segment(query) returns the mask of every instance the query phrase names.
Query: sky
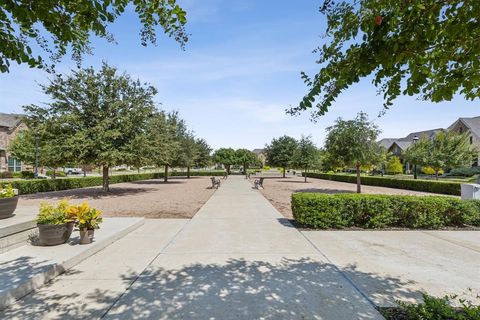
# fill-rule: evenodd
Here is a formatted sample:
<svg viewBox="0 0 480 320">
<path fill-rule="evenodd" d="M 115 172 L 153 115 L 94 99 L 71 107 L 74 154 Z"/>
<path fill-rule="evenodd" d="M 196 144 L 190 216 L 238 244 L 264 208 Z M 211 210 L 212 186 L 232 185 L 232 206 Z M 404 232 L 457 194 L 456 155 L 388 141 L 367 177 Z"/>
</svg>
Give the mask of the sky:
<svg viewBox="0 0 480 320">
<path fill-rule="evenodd" d="M 139 34 L 140 26 L 134 12 L 130 10 L 108 28 L 114 34 L 117 44 L 109 43 L 102 39 L 93 39 L 94 53 L 84 57 L 83 66 L 98 66 L 105 61 L 141 80 L 155 86 L 159 91 L 155 99 L 160 109 L 178 111 L 198 137 L 206 139 L 212 147 L 261 148 L 273 138 L 286 134 L 298 138 L 302 135 L 310 135 L 319 147 L 323 144 L 326 128 L 338 118 L 351 119 L 360 111 L 366 112 L 382 131 L 380 137 L 402 137 L 411 132 L 450 126 L 458 117 L 480 116 L 479 101 L 470 102 L 458 97 L 449 102 L 433 103 L 419 100 L 415 97 L 399 97 L 385 115 L 378 117 L 382 107 L 382 99 L 369 79 L 364 79 L 343 93 L 337 100 L 326 115 L 312 123 L 308 112 L 296 117 L 285 114 L 285 109 L 292 105 L 297 105 L 308 90 L 299 75 L 302 70 L 313 76 L 321 67 L 315 63 L 317 56 L 311 51 L 327 40 L 322 37 L 326 28 L 325 17 L 318 11 L 321 1 L 305 0 L 299 1 L 275 0 L 177 0 L 187 12 L 189 40 L 184 50 L 172 39 L 160 34 L 157 46 L 141 47 Z M 22 113 L 22 105 L 46 103 L 50 99 L 42 93 L 38 85 L 48 83 L 49 75 L 45 71 L 12 64 L 10 73 L 0 74 L 0 112 Z M 65 73 L 76 67 L 67 55 L 57 67 L 57 72 Z"/>
</svg>

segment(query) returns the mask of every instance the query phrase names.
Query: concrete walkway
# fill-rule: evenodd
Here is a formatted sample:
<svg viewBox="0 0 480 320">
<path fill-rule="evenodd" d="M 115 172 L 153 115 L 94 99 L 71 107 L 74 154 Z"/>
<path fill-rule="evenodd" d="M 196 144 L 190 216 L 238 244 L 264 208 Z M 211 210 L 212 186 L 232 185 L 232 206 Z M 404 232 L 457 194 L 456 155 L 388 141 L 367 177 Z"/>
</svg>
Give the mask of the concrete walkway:
<svg viewBox="0 0 480 320">
<path fill-rule="evenodd" d="M 142 274 L 127 292 L 107 314 L 106 319 L 138 319 L 142 318 L 163 319 L 382 319 L 374 307 L 321 255 L 301 233 L 287 222 L 257 190 L 253 190 L 249 182 L 242 177 L 232 175 Z"/>
<path fill-rule="evenodd" d="M 192 220 L 163 220 L 147 221 L 145 226 L 77 266 L 71 272 L 39 291 L 26 297 L 0 315 L 2 319 L 56 318 L 157 319 L 383 319 L 368 299 L 301 233 L 290 225 L 269 202 L 242 177 L 231 176 L 202 208 Z"/>
</svg>

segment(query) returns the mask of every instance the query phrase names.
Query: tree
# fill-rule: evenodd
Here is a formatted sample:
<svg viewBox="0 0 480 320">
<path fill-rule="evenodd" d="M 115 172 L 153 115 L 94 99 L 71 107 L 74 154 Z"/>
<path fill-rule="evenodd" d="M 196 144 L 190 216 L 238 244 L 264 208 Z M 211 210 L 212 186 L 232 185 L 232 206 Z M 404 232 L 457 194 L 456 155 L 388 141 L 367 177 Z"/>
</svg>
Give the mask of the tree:
<svg viewBox="0 0 480 320">
<path fill-rule="evenodd" d="M 389 1 L 367 0 L 350 1 L 342 0 L 325 0 L 321 9 L 327 20 L 326 37 L 330 40 L 315 51 L 319 54 L 318 63 L 322 65 L 320 71 L 312 78 L 302 72 L 302 76 L 309 90 L 298 106 L 291 108 L 288 113 L 296 114 L 313 107 L 312 118 L 325 114 L 339 95 L 362 78 L 371 77 L 373 83 L 384 97 L 384 107 L 388 108 L 399 95 L 419 95 L 424 99 L 434 102 L 449 101 L 457 94 L 468 100 L 480 98 L 480 77 L 478 77 L 480 47 L 478 43 L 480 32 L 477 20 L 480 15 L 480 1 L 449 1 L 429 0 L 415 1 L 407 0 Z"/>
<path fill-rule="evenodd" d="M 365 113 L 361 112 L 352 120 L 345 120 L 338 118 L 333 126 L 327 128 L 327 135 L 325 143 L 325 150 L 328 152 L 330 159 L 336 159 L 337 163 L 348 166 L 352 166 L 356 168 L 357 176 L 357 193 L 361 193 L 361 183 L 360 170 L 361 166 L 372 165 L 378 163 L 383 153 L 382 148 L 377 142 L 377 138 L 380 132 L 376 125 L 369 121 Z"/>
<path fill-rule="evenodd" d="M 247 171 L 250 165 L 255 165 L 258 161 L 257 155 L 253 152 L 247 149 L 237 149 L 235 152 L 236 164 L 242 165 L 244 172 L 245 175 L 247 175 Z"/>
<path fill-rule="evenodd" d="M 423 138 L 406 150 L 405 158 L 411 161 L 417 161 L 414 163 L 433 169 L 437 181 L 440 172 L 449 169 L 462 166 L 470 166 L 477 151 L 472 148 L 469 142 L 469 138 L 467 134 L 459 134 L 453 131 L 448 132 L 444 131 L 441 131 L 431 140 Z"/>
<path fill-rule="evenodd" d="M 109 167 L 124 164 L 135 164 L 139 156 L 133 151 L 132 142 L 145 132 L 147 121 L 155 112 L 153 97 L 156 93 L 156 89 L 150 86 L 141 84 L 139 80 L 133 80 L 126 74 L 119 74 L 115 68 L 109 66 L 104 63 L 98 72 L 91 68 L 74 71 L 68 76 L 56 75 L 49 84 L 41 87 L 43 91 L 51 97 L 51 102 L 44 107 L 34 106 L 27 107 L 26 111 L 29 116 L 36 118 L 44 117 L 42 125 L 49 134 L 58 143 L 47 143 L 55 150 L 49 151 L 64 159 L 74 159 L 80 162 L 92 164 L 103 167 L 103 191 L 109 191 Z"/>
<path fill-rule="evenodd" d="M 286 173 L 286 169 L 293 163 L 295 151 L 297 147 L 297 141 L 293 138 L 285 135 L 276 139 L 274 138 L 269 145 L 266 145 L 265 150 L 267 161 L 270 165 L 283 167 L 283 176 L 285 179 Z"/>
<path fill-rule="evenodd" d="M 218 148 L 214 153 L 213 158 L 215 162 L 215 163 L 222 164 L 225 168 L 227 170 L 227 174 L 230 174 L 230 169 L 232 164 L 233 166 L 236 162 L 236 159 L 235 150 L 231 148 Z"/>
<path fill-rule="evenodd" d="M 177 135 L 178 130 L 177 125 L 183 126 L 183 120 L 180 120 L 177 112 L 166 113 L 161 111 L 155 113 L 148 119 L 146 129 L 141 140 L 141 141 L 145 142 L 137 146 L 142 148 L 136 148 L 138 153 L 145 154 L 148 160 L 148 164 L 154 165 L 158 167 L 164 167 L 164 182 L 168 182 L 168 167 L 175 161 L 180 145 Z"/>
<path fill-rule="evenodd" d="M 199 155 L 199 151 L 195 137 L 192 132 L 187 132 L 184 136 L 180 137 L 179 143 L 179 147 L 174 164 L 174 165 L 187 168 L 187 178 L 190 178 L 190 171 L 191 167 L 195 165 L 196 162 Z"/>
<path fill-rule="evenodd" d="M 396 175 L 394 174 L 399 174 L 403 173 L 403 166 L 399 158 L 395 156 L 391 156 L 388 160 L 386 166 L 386 173 L 389 174 Z"/>
<path fill-rule="evenodd" d="M 212 159 L 211 155 L 212 149 L 204 139 L 197 139 L 196 142 L 196 147 L 198 151 L 198 155 L 195 162 L 195 166 L 204 168 L 210 165 Z"/>
<path fill-rule="evenodd" d="M 90 35 L 106 39 L 110 42 L 114 41 L 113 35 L 107 31 L 107 27 L 132 6 L 139 17 L 142 27 L 140 32 L 141 43 L 144 47 L 149 43 L 156 44 L 156 28 L 160 27 L 169 37 L 173 37 L 183 47 L 188 39 L 184 26 L 186 22 L 186 12 L 178 6 L 175 0 L 163 1 L 132 1 L 128 0 L 106 1 L 95 0 L 91 1 L 76 1 L 22 0 L 18 1 L 0 1 L 0 72 L 9 72 L 10 62 L 25 63 L 31 67 L 50 68 L 42 55 L 46 53 L 54 64 L 71 49 L 73 59 L 79 63 L 83 54 L 91 52 Z"/>
<path fill-rule="evenodd" d="M 311 136 L 302 136 L 300 140 L 298 141 L 298 145 L 295 151 L 293 161 L 294 165 L 304 170 L 304 181 L 307 182 L 307 171 L 311 168 L 318 164 L 320 157 L 319 151 L 311 139 Z"/>
</svg>

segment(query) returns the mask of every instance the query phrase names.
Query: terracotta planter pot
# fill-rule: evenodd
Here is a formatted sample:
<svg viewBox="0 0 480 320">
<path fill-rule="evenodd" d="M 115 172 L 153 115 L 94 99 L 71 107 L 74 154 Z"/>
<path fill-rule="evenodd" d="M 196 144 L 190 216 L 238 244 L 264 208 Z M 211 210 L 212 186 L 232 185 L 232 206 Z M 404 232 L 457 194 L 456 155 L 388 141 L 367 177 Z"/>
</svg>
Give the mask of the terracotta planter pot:
<svg viewBox="0 0 480 320">
<path fill-rule="evenodd" d="M 39 229 L 39 239 L 41 244 L 47 246 L 52 246 L 61 244 L 66 243 L 69 239 L 72 233 L 74 225 L 71 221 L 70 223 L 67 223 L 59 225 L 53 225 L 41 224 L 37 225 Z"/>
<path fill-rule="evenodd" d="M 91 236 L 90 238 L 89 230 L 80 230 L 80 244 L 82 245 L 86 244 L 90 244 L 92 241 Z"/>
<path fill-rule="evenodd" d="M 15 197 L 5 198 L 0 198 L 0 219 L 3 219 L 7 218 L 12 217 L 15 210 L 17 206 L 18 200 L 18 196 L 13 196 Z"/>
</svg>

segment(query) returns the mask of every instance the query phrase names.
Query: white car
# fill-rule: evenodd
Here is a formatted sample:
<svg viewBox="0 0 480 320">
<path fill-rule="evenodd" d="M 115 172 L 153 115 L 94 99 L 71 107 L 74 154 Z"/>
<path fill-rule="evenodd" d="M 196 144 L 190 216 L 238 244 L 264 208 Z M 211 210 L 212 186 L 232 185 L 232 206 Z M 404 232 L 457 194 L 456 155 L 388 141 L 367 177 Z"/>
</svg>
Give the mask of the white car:
<svg viewBox="0 0 480 320">
<path fill-rule="evenodd" d="M 73 175 L 82 174 L 83 172 L 84 171 L 80 168 L 64 168 L 64 172 L 68 175 L 72 175 L 73 173 Z"/>
</svg>

